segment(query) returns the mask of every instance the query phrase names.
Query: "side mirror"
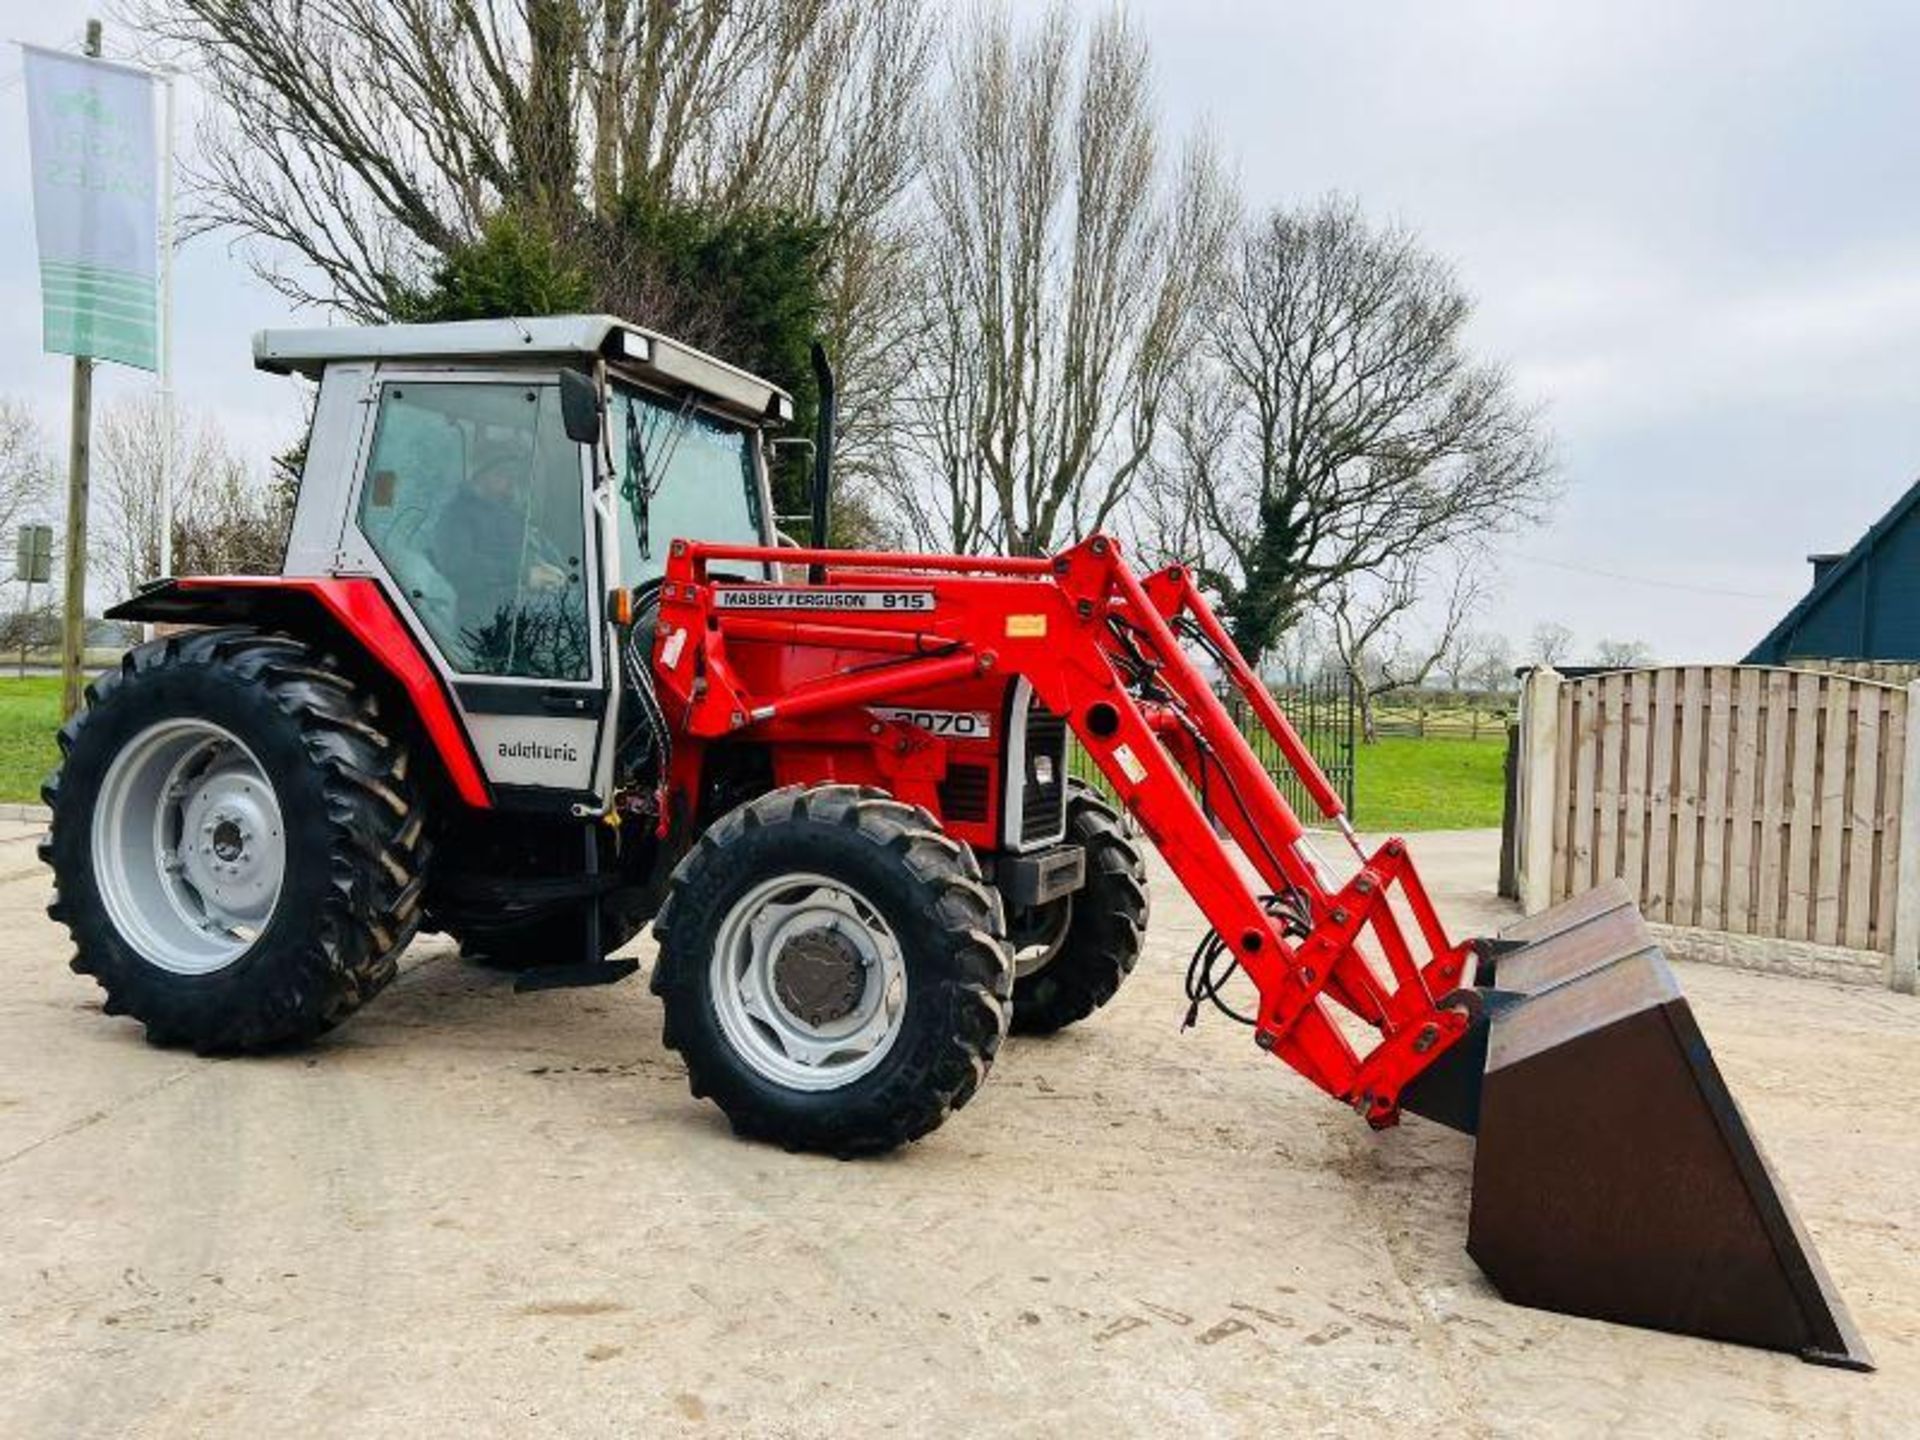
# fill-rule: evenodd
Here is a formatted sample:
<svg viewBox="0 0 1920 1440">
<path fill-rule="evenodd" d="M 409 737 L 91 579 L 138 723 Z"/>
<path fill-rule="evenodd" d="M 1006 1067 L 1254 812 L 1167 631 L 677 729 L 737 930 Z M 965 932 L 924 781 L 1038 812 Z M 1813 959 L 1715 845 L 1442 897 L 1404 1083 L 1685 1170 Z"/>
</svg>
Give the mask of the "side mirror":
<svg viewBox="0 0 1920 1440">
<path fill-rule="evenodd" d="M 578 444 L 595 444 L 601 438 L 601 409 L 598 388 L 592 379 L 578 371 L 567 369 L 560 372 L 559 386 L 563 427 L 568 438 Z"/>
</svg>

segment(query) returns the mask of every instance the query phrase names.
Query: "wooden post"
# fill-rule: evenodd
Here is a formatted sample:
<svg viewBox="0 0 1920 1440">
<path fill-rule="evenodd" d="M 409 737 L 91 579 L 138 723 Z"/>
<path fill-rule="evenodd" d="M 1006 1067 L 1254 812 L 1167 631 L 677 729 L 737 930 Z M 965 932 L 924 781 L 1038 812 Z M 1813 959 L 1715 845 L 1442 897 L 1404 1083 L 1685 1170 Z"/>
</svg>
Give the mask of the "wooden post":
<svg viewBox="0 0 1920 1440">
<path fill-rule="evenodd" d="M 1524 913 L 1531 915 L 1545 909 L 1551 904 L 1557 759 L 1559 742 L 1558 695 L 1562 677 L 1548 665 L 1530 672 L 1522 697 L 1520 777 L 1520 860 L 1519 895 Z"/>
<path fill-rule="evenodd" d="M 1916 753 L 1916 741 L 1920 741 L 1920 679 L 1907 685 L 1904 721 L 1905 744 L 1898 828 L 1897 900 L 1888 975 L 1890 989 L 1912 995 L 1920 985 L 1920 753 Z"/>
<path fill-rule="evenodd" d="M 83 686 L 86 598 L 86 541 L 89 495 L 91 399 L 94 361 L 87 357 L 73 358 L 70 444 L 65 537 L 65 590 L 62 623 L 62 719 L 71 718 L 80 709 Z"/>
<path fill-rule="evenodd" d="M 71 399 L 71 428 L 66 522 L 65 589 L 62 625 L 62 720 L 77 713 L 82 700 L 86 609 L 86 541 L 90 470 L 91 401 L 94 360 L 78 355 L 73 360 Z M 102 27 L 98 20 L 87 21 L 85 54 L 97 58 L 102 52 Z"/>
<path fill-rule="evenodd" d="M 1518 877 L 1519 823 L 1519 786 L 1521 731 L 1518 722 L 1508 726 L 1503 756 L 1503 796 L 1500 853 L 1496 893 L 1502 898 L 1518 900 L 1520 894 Z"/>
<path fill-rule="evenodd" d="M 26 674 L 28 650 L 33 626 L 33 580 L 28 578 L 25 585 L 25 597 L 23 603 L 23 618 L 17 679 L 24 679 Z"/>
</svg>

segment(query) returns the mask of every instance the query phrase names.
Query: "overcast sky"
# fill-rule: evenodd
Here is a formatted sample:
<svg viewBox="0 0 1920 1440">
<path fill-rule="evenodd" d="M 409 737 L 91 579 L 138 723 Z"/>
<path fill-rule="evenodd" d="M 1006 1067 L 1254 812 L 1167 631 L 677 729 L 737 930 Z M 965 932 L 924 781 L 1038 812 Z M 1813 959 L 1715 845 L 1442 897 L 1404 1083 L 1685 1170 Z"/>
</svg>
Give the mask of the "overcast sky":
<svg viewBox="0 0 1920 1440">
<path fill-rule="evenodd" d="M 1585 646 L 1603 637 L 1647 640 L 1665 660 L 1737 659 L 1805 588 L 1807 552 L 1847 547 L 1920 472 L 1920 85 L 1920 6 L 1909 0 L 1709 3 L 1378 0 L 1348 7 L 1260 0 L 1137 0 L 1129 7 L 1153 42 L 1163 114 L 1171 130 L 1206 123 L 1237 164 L 1249 205 L 1258 208 L 1345 190 L 1376 215 L 1402 220 L 1453 262 L 1480 303 L 1473 340 L 1547 411 L 1568 489 L 1556 522 L 1503 548 L 1503 586 L 1487 622 L 1520 640 L 1542 619 L 1567 623 Z M 180 395 L 261 455 L 291 439 L 302 412 L 294 384 L 250 372 L 247 336 L 259 326 L 301 322 L 213 238 L 184 248 L 177 287 Z M 26 394 L 63 438 L 67 364 L 42 354 L 17 49 L 0 56 L 0 393 Z M 89 8 L 59 0 L 0 0 L 0 36 L 76 46 Z M 100 384 L 105 398 L 143 383 L 119 371 Z M 109 55 L 127 45 L 109 29 Z"/>
</svg>

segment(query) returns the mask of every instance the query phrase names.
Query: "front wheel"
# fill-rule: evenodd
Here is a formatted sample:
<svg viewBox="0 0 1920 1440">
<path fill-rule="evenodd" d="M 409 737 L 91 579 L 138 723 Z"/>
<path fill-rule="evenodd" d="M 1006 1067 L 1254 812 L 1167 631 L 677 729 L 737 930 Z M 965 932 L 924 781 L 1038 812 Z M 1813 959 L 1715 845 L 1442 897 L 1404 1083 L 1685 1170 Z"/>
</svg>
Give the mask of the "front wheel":
<svg viewBox="0 0 1920 1440">
<path fill-rule="evenodd" d="M 665 1004 L 665 1043 L 683 1055 L 694 1094 L 714 1099 L 740 1134 L 845 1157 L 882 1152 L 928 1133 L 974 1095 L 1006 1034 L 1012 972 L 998 896 L 984 884 L 970 850 L 939 831 L 934 818 L 879 791 L 844 785 L 785 788 L 747 803 L 715 823 L 677 868 L 655 929 L 661 950 L 652 985 Z"/>
<path fill-rule="evenodd" d="M 1025 921 L 1033 942 L 1021 951 L 1014 997 L 1013 1031 L 1023 1034 L 1049 1034 L 1084 1019 L 1108 1002 L 1133 970 L 1142 951 L 1149 910 L 1145 863 L 1120 813 L 1101 794 L 1078 780 L 1069 780 L 1067 839 L 1086 848 L 1085 887 Z"/>
</svg>

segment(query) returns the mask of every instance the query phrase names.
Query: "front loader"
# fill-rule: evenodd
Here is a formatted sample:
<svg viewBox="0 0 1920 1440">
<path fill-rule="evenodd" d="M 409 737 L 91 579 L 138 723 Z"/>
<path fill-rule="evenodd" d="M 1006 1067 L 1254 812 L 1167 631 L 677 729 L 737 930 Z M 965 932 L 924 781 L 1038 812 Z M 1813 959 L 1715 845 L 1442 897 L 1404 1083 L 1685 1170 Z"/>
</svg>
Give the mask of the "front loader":
<svg viewBox="0 0 1920 1440">
<path fill-rule="evenodd" d="M 255 341 L 258 363 L 321 383 L 284 574 L 163 580 L 114 613 L 184 627 L 132 652 L 64 731 L 47 852 L 80 969 L 157 1039 L 228 1052 L 310 1040 L 379 990 L 418 928 L 442 930 L 531 989 L 619 980 L 636 966 L 610 954 L 652 920 L 667 1044 L 742 1134 L 848 1157 L 926 1135 L 977 1091 L 1008 1030 L 1059 1030 L 1107 1002 L 1138 959 L 1149 910 L 1136 832 L 1158 848 L 1211 924 L 1188 977 L 1196 1011 L 1238 970 L 1251 981 L 1253 1042 L 1378 1129 L 1409 1112 L 1478 1135 L 1468 1249 L 1503 1295 L 1524 1304 L 1790 1351 L 1812 1360 L 1865 1368 L 1867 1355 L 1720 1075 L 1666 963 L 1623 894 L 1595 891 L 1490 939 L 1450 940 L 1401 840 L 1363 848 L 1313 759 L 1180 565 L 1138 576 L 1104 535 L 1048 559 L 930 556 L 799 548 L 778 535 L 767 480 L 768 434 L 792 415 L 781 391 L 674 342 L 604 316 L 269 334 Z M 1354 858 L 1334 874 L 1224 708 L 1215 683 L 1237 688 Z M 812 530 L 825 533 L 831 385 L 826 383 Z M 1068 776 L 1070 734 L 1105 779 L 1113 801 Z"/>
</svg>

